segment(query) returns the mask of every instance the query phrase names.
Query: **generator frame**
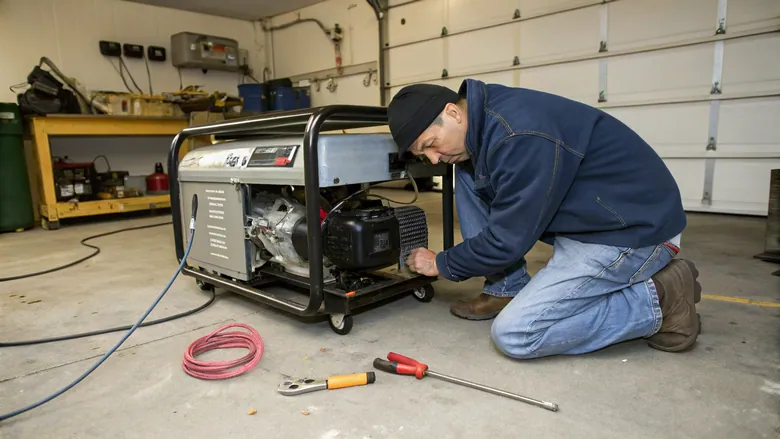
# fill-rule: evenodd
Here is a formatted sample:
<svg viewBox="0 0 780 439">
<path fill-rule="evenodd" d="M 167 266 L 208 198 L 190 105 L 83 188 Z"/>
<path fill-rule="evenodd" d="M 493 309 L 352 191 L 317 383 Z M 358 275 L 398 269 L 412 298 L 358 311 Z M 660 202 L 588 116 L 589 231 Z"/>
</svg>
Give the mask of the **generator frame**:
<svg viewBox="0 0 780 439">
<path fill-rule="evenodd" d="M 405 276 L 382 273 L 383 279 L 365 288 L 349 292 L 325 285 L 323 270 L 323 235 L 320 224 L 320 203 L 308 202 L 306 207 L 309 278 L 262 268 L 260 282 L 250 283 L 211 273 L 184 263 L 182 274 L 195 278 L 201 288 L 219 287 L 301 317 L 329 315 L 330 328 L 343 335 L 351 331 L 353 312 L 391 297 L 412 292 L 415 298 L 426 303 L 434 297 L 432 284 L 438 278 L 419 275 Z M 218 140 L 298 134 L 302 135 L 305 193 L 306 200 L 316 200 L 320 198 L 318 144 L 320 132 L 382 126 L 388 124 L 387 107 L 352 105 L 333 105 L 299 110 L 276 112 L 234 119 L 185 128 L 174 137 L 169 151 L 168 164 L 172 218 L 176 256 L 180 264 L 185 253 L 184 230 L 178 166 L 181 147 L 188 138 L 213 135 Z M 406 164 L 406 169 L 417 168 L 412 174 L 416 177 L 442 176 L 443 248 L 447 249 L 454 245 L 454 209 L 453 166 L 448 164 L 433 165 L 418 162 Z M 304 304 L 260 288 L 277 282 L 286 285 L 309 290 L 308 302 Z"/>
</svg>

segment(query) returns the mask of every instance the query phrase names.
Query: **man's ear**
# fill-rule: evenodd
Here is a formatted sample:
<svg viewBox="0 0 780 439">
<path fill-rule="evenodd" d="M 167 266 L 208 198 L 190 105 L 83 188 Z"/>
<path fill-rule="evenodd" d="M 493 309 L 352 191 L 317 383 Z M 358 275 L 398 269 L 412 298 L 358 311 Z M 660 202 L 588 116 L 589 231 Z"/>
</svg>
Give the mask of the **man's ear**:
<svg viewBox="0 0 780 439">
<path fill-rule="evenodd" d="M 447 103 L 445 107 L 444 112 L 446 114 L 451 118 L 457 123 L 462 123 L 465 115 L 463 113 L 462 109 L 455 104 L 451 103 Z"/>
</svg>

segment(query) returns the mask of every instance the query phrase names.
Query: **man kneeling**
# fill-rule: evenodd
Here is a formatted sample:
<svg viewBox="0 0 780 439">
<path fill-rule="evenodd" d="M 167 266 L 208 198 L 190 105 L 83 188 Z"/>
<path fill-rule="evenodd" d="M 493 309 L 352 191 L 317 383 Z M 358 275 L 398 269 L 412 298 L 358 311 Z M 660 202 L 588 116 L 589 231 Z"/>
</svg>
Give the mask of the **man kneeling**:
<svg viewBox="0 0 780 439">
<path fill-rule="evenodd" d="M 620 121 L 598 109 L 559 96 L 521 88 L 514 88 L 465 79 L 457 93 L 442 86 L 420 84 L 403 87 L 388 106 L 389 127 L 400 152 L 455 165 L 455 197 L 463 242 L 438 254 L 426 249 L 415 249 L 407 260 L 412 271 L 457 281 L 484 275 L 484 291 L 476 300 L 456 302 L 450 310 L 459 317 L 475 320 L 493 319 L 492 338 L 499 349 L 513 358 L 533 358 L 551 355 L 587 353 L 626 340 L 646 337 L 651 347 L 673 353 L 692 347 L 701 329 L 695 306 L 702 293 L 694 263 L 676 257 L 686 220 L 678 186 L 662 160 L 643 139 Z M 540 240 L 553 246 L 553 256 L 546 267 L 531 279 L 526 270 L 525 254 Z"/>
</svg>

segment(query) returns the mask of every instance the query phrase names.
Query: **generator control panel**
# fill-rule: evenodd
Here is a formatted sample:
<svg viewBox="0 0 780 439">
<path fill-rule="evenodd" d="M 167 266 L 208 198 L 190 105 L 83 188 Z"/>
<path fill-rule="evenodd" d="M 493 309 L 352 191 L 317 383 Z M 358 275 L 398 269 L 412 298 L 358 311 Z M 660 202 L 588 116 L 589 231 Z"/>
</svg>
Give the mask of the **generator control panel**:
<svg viewBox="0 0 780 439">
<path fill-rule="evenodd" d="M 194 68 L 210 70 L 238 71 L 240 67 L 239 46 L 237 40 L 189 32 L 181 32 L 171 36 L 171 60 L 174 67 L 181 68 Z"/>
<path fill-rule="evenodd" d="M 268 167 L 272 166 L 276 167 L 281 166 L 290 166 L 292 163 L 299 145 L 287 145 L 289 146 L 267 147 L 256 147 L 248 162 L 247 167 Z"/>
</svg>

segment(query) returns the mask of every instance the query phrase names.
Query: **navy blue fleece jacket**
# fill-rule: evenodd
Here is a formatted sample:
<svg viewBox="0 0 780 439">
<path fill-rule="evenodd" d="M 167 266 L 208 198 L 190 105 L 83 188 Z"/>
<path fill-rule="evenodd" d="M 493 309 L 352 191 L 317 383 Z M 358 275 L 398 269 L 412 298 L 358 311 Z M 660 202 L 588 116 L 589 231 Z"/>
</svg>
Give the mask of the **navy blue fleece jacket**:
<svg viewBox="0 0 780 439">
<path fill-rule="evenodd" d="M 462 83 L 459 93 L 466 97 L 468 124 L 466 147 L 471 156 L 468 166 L 473 171 L 476 191 L 490 206 L 487 226 L 478 235 L 436 255 L 437 268 L 443 277 L 456 281 L 499 273 L 525 256 L 539 239 L 552 245 L 555 236 L 563 236 L 579 241 L 628 248 L 637 248 L 659 244 L 676 236 L 686 227 L 686 219 L 678 186 L 670 172 L 656 152 L 637 134 L 619 120 L 600 110 L 559 96 L 522 88 L 513 88 L 469 79 Z"/>
</svg>

